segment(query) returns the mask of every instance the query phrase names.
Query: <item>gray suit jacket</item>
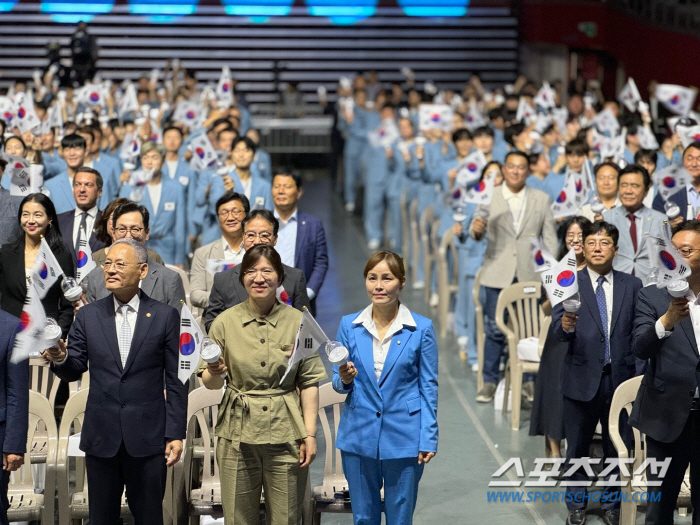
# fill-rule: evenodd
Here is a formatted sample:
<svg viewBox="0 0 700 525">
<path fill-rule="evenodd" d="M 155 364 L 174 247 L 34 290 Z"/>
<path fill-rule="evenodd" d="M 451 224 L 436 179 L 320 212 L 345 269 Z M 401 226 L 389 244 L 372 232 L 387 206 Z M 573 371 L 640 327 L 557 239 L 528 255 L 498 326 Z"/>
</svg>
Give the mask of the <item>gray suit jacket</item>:
<svg viewBox="0 0 700 525">
<path fill-rule="evenodd" d="M 182 281 L 177 273 L 155 262 L 148 262 L 148 273 L 141 283 L 141 290 L 151 298 L 170 305 L 180 311 L 185 299 L 185 293 Z M 97 267 L 90 272 L 86 278 L 87 283 L 86 298 L 88 303 L 94 302 L 110 295 L 105 285 L 103 268 Z"/>
<path fill-rule="evenodd" d="M 546 247 L 553 253 L 557 253 L 557 237 L 548 195 L 541 191 L 527 187 L 523 190 L 526 194 L 520 229 L 516 232 L 507 202 L 504 198 L 501 189 L 497 187 L 491 203 L 487 229 L 487 238 L 488 242 L 484 260 L 481 278 L 481 284 L 488 287 L 502 289 L 510 285 L 516 276 L 519 282 L 540 280 L 538 274 L 534 271 L 530 243 L 532 236 L 542 236 Z"/>
<path fill-rule="evenodd" d="M 0 187 L 0 245 L 6 244 L 18 238 L 21 232 L 18 222 L 18 216 L 19 206 L 23 198 L 19 196 L 11 196 L 9 191 Z"/>
<path fill-rule="evenodd" d="M 224 254 L 223 247 L 221 238 L 217 240 L 199 248 L 195 251 L 190 272 L 190 300 L 193 306 L 204 308 L 208 305 L 210 292 L 213 286 L 214 278 L 206 269 L 206 264 L 209 259 L 224 259 Z"/>
<path fill-rule="evenodd" d="M 248 297 L 246 289 L 239 283 L 240 265 L 215 275 L 209 299 L 209 304 L 205 310 L 203 317 L 207 333 L 214 319 L 225 310 L 245 301 Z M 282 284 L 292 302 L 291 306 L 303 312 L 303 307 L 310 308 L 310 302 L 306 290 L 306 281 L 303 271 L 284 265 L 285 278 Z"/>
<path fill-rule="evenodd" d="M 628 212 L 625 207 L 621 206 L 603 212 L 604 220 L 616 226 L 619 231 L 618 251 L 613 263 L 615 270 L 631 274 L 634 269 L 634 275 L 640 278 L 646 286 L 650 270 L 650 244 L 649 237 L 661 237 L 663 233 L 663 224 L 667 219 L 666 215 L 646 207 L 641 207 L 641 221 L 636 221 L 638 232 L 641 227 L 641 241 L 635 253 L 630 234 L 630 222 L 627 216 Z"/>
</svg>

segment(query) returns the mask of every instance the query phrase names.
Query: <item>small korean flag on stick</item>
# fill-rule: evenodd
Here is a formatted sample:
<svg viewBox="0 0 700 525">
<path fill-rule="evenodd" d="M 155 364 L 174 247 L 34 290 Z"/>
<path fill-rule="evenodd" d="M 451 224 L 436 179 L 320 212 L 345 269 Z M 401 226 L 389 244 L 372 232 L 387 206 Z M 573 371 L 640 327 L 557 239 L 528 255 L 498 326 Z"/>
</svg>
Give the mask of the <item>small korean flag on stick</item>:
<svg viewBox="0 0 700 525">
<path fill-rule="evenodd" d="M 557 263 L 556 259 L 546 247 L 543 241 L 542 237 L 533 236 L 530 242 L 531 252 L 534 265 L 534 272 L 540 272 L 548 270 L 555 266 Z"/>
<path fill-rule="evenodd" d="M 487 163 L 485 156 L 480 150 L 474 150 L 461 161 L 457 168 L 457 172 L 455 180 L 455 184 L 459 187 L 465 190 L 469 186 L 478 181 L 484 168 Z"/>
<path fill-rule="evenodd" d="M 634 80 L 630 77 L 618 96 L 618 100 L 626 106 L 631 113 L 637 111 L 639 102 L 642 102 L 642 100 Z"/>
<path fill-rule="evenodd" d="M 587 184 L 584 185 L 584 174 L 576 173 L 569 170 L 564 187 L 555 201 L 551 204 L 551 207 L 554 219 L 568 217 L 576 214 L 584 203 L 588 198 L 588 193 Z"/>
<path fill-rule="evenodd" d="M 11 362 L 16 363 L 26 360 L 31 356 L 41 352 L 45 349 L 49 347 L 44 337 L 44 330 L 46 323 L 46 314 L 39 295 L 34 283 L 30 283 L 28 287 L 23 309 L 20 318 L 20 326 L 15 338 L 15 344 L 12 351 Z"/>
<path fill-rule="evenodd" d="M 217 273 L 225 271 L 232 268 L 236 266 L 237 262 L 233 260 L 217 259 L 209 259 L 206 263 L 206 270 L 209 274 L 213 276 Z"/>
<path fill-rule="evenodd" d="M 322 346 L 330 341 L 309 311 L 305 309 L 303 312 L 302 319 L 298 331 L 295 343 L 285 373 L 280 381 L 282 383 L 293 368 L 295 364 L 319 351 Z"/>
<path fill-rule="evenodd" d="M 203 334 L 198 324 L 193 317 L 191 312 L 186 304 L 182 304 L 181 312 L 179 350 L 178 377 L 184 385 L 188 381 L 192 373 L 195 372 L 199 364 L 203 339 Z"/>
<path fill-rule="evenodd" d="M 40 299 L 43 299 L 56 281 L 63 275 L 63 271 L 60 266 L 46 240 L 42 237 L 40 248 L 36 258 L 35 264 L 32 271 L 31 280 L 36 288 Z"/>
<path fill-rule="evenodd" d="M 493 198 L 495 187 L 495 174 L 490 174 L 469 189 L 464 197 L 464 203 L 474 203 L 483 206 L 489 206 Z"/>
<path fill-rule="evenodd" d="M 541 278 L 551 303 L 554 306 L 578 293 L 577 273 L 577 263 L 574 249 L 572 248 L 563 259 L 550 269 L 545 271 L 541 274 Z"/>
<path fill-rule="evenodd" d="M 97 266 L 94 260 L 93 260 L 91 248 L 87 239 L 88 236 L 83 234 L 82 229 L 79 234 L 76 277 L 77 281 L 80 282 Z"/>
<path fill-rule="evenodd" d="M 658 84 L 656 90 L 656 98 L 670 111 L 678 115 L 687 116 L 692 109 L 697 95 L 697 89 L 688 88 L 683 86 L 667 84 Z"/>
<path fill-rule="evenodd" d="M 189 148 L 192 153 L 192 157 L 190 161 L 190 168 L 196 171 L 211 169 L 216 165 L 217 155 L 206 133 L 199 134 L 191 142 Z"/>
<path fill-rule="evenodd" d="M 651 243 L 651 249 L 650 253 L 652 269 L 657 267 L 659 272 L 658 276 L 657 287 L 661 288 L 667 286 L 672 282 L 688 278 L 691 274 L 691 270 L 669 239 L 663 238 L 650 237 Z"/>
<path fill-rule="evenodd" d="M 654 173 L 652 179 L 661 197 L 666 201 L 673 195 L 678 192 L 685 189 L 691 177 L 681 165 L 672 164 L 667 167 Z"/>
</svg>

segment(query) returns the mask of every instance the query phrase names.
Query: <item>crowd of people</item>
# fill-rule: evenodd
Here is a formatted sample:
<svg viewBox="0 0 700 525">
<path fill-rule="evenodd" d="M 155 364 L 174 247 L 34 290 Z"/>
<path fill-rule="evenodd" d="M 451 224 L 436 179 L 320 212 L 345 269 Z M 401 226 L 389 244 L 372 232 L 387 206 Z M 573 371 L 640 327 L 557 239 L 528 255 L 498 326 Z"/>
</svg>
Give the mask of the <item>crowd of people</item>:
<svg viewBox="0 0 700 525">
<path fill-rule="evenodd" d="M 410 524 L 423 467 L 437 452 L 437 344 L 431 320 L 410 311 L 399 299 L 407 280 L 403 257 L 416 261 L 412 288 L 423 289 L 436 269 L 404 230 L 403 216 L 416 223 L 430 209 L 438 222 L 437 237 L 453 234 L 459 279 L 451 318 L 459 357 L 484 379 L 476 401 L 493 402 L 505 359 L 505 339 L 496 322 L 499 293 L 513 283 L 540 280 L 532 252 L 533 237 L 559 260 L 573 249 L 582 308 L 574 314 L 544 293 L 541 307 L 552 319 L 537 378 L 528 377 L 522 392 L 532 409 L 531 435 L 545 435 L 551 456 L 562 456 L 561 439 L 566 439 L 566 465 L 587 456 L 598 421 L 602 423 L 605 456 L 617 457 L 606 427 L 614 388 L 635 375 L 645 374 L 629 423 L 645 433 L 649 457 L 672 457 L 671 466 L 648 507 L 646 523 L 671 523 L 679 486 L 690 462 L 691 484 L 699 466 L 692 444 L 698 437 L 696 303 L 700 288 L 700 150 L 692 101 L 671 119 L 668 89 L 651 84 L 649 104 L 627 86 L 620 102 L 605 99 L 596 85 L 537 85 L 520 76 L 515 83 L 489 92 L 474 75 L 460 93 L 417 84 L 408 70 L 406 83 L 385 88 L 375 75 L 340 79 L 336 100 L 319 91 L 320 102 L 335 119 L 331 170 L 349 213 L 361 213 L 370 257 L 363 271 L 370 306 L 341 320 L 337 338 L 349 351 L 349 362 L 333 370 L 332 387 L 347 396 L 337 440 L 349 484 L 355 523 L 380 524 L 383 506 L 388 524 Z M 37 260 L 47 244 L 65 276 L 81 279 L 83 298 L 69 301 L 56 281 L 41 298 L 43 311 L 61 327 L 62 339 L 43 354 L 59 379 L 75 382 L 88 368 L 92 377 L 80 447 L 86 454 L 91 524 L 112 524 L 118 520 L 124 485 L 136 523 L 159 523 L 166 469 L 181 457 L 186 425 L 187 389 L 178 379 L 180 310 L 188 299 L 223 356 L 199 370 L 205 388 L 225 389 L 216 430 L 224 516 L 229 523 L 255 523 L 263 486 L 271 523 L 298 523 L 315 448 L 318 386 L 327 376 L 318 354 L 300 361 L 292 374 L 284 375 L 304 309 L 314 313 L 329 263 L 322 221 L 297 209 L 305 184 L 294 168 L 274 167 L 230 74 L 225 68 L 217 87 L 199 85 L 195 74 L 170 61 L 164 72 L 117 85 L 100 78 L 62 90 L 50 68 L 29 84 L 17 81 L 0 100 L 4 173 L 0 185 L 0 308 L 8 379 L 0 399 L 7 399 L 2 496 L 6 494 L 9 472 L 21 466 L 24 446 L 15 429 L 26 425 L 27 367 L 10 361 L 14 338 L 35 283 Z M 688 295 L 671 301 L 659 282 L 654 239 L 671 241 L 690 270 Z M 479 272 L 486 341 L 479 371 L 473 289 Z M 586 501 L 569 501 L 567 524 L 585 523 Z M 606 523 L 619 521 L 619 499 L 603 506 Z M 480 205 L 464 196 L 491 192 Z M 188 298 L 179 272 L 189 272 Z M 96 267 L 81 274 L 90 258 Z M 432 289 L 431 306 L 440 299 Z"/>
</svg>

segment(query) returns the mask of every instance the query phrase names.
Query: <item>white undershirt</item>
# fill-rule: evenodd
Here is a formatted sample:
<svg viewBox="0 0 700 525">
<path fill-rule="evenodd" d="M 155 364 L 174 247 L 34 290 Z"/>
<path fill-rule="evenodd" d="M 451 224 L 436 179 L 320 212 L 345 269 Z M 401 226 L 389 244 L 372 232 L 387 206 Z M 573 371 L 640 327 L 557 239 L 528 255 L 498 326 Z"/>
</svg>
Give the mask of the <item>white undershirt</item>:
<svg viewBox="0 0 700 525">
<path fill-rule="evenodd" d="M 372 336 L 373 342 L 373 353 L 375 374 L 378 382 L 380 379 L 393 336 L 402 330 L 404 326 L 411 326 L 415 327 L 416 323 L 407 307 L 401 303 L 397 316 L 387 330 L 383 340 L 380 341 L 377 329 L 372 316 L 373 305 L 368 305 L 353 322 L 353 324 L 362 324 Z"/>
<path fill-rule="evenodd" d="M 96 216 L 98 210 L 97 205 L 91 209 L 87 211 L 86 224 L 86 242 L 88 241 L 92 233 Z M 82 218 L 82 212 L 84 211 L 76 207 L 75 212 L 73 230 L 72 241 L 73 239 L 73 247 L 77 243 L 80 225 Z"/>
<path fill-rule="evenodd" d="M 150 199 L 153 207 L 153 213 L 154 217 L 157 214 L 161 198 L 162 190 L 162 182 L 159 183 L 154 185 L 147 185 L 148 190 Z"/>
<path fill-rule="evenodd" d="M 176 178 L 175 177 L 177 169 L 178 161 L 179 160 L 175 160 L 173 161 L 166 161 L 166 162 L 168 169 L 168 174 L 170 179 Z"/>
</svg>

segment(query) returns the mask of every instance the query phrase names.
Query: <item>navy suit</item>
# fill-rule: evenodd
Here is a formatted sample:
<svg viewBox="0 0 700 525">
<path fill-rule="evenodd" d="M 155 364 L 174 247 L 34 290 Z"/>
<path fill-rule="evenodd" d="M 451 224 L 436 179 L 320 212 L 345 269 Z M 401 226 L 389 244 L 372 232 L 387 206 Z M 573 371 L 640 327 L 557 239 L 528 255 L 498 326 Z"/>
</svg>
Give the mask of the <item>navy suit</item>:
<svg viewBox="0 0 700 525">
<path fill-rule="evenodd" d="M 187 388 L 178 380 L 179 316 L 177 310 L 140 292 L 140 303 L 129 354 L 124 367 L 121 362 L 115 318 L 115 308 L 113 294 L 79 309 L 68 338 L 68 356 L 62 364 L 52 364 L 53 371 L 65 381 L 76 381 L 90 368 L 90 388 L 81 435 L 80 449 L 85 452 L 90 498 L 90 523 L 108 525 L 118 521 L 121 496 L 126 483 L 129 505 L 137 523 L 161 525 L 166 470 L 164 454 L 167 440 L 184 439 L 186 428 Z M 167 397 L 163 392 L 164 380 Z"/>
<path fill-rule="evenodd" d="M 297 231 L 295 249 L 294 267 L 302 270 L 307 282 L 307 287 L 314 291 L 317 296 L 323 283 L 328 267 L 328 254 L 323 225 L 320 219 L 302 212 L 297 213 Z M 315 298 L 311 302 L 311 311 L 315 316 Z"/>
<path fill-rule="evenodd" d="M 633 352 L 640 358 L 649 360 L 649 365 L 643 378 L 631 413 L 630 424 L 646 435 L 647 457 L 662 461 L 666 458 L 673 458 L 660 487 L 648 487 L 651 492 L 661 492 L 660 501 L 649 499 L 646 520 L 647 524 L 661 524 L 672 523 L 678 493 L 686 471 L 690 463 L 691 501 L 695 509 L 700 509 L 700 452 L 697 445 L 700 440 L 700 411 L 693 407 L 693 402 L 700 379 L 700 360 L 692 319 L 688 317 L 674 326 L 669 336 L 659 339 L 654 325 L 667 311 L 671 299 L 664 288 L 648 287 L 642 290 L 638 296 L 632 341 Z M 700 523 L 700 516 L 693 514 L 693 524 Z M 648 469 L 648 478 L 658 478 Z"/>
<path fill-rule="evenodd" d="M 564 424 L 567 443 L 567 468 L 572 459 L 590 456 L 589 450 L 598 420 L 602 424 L 604 454 L 606 458 L 618 457 L 608 433 L 608 417 L 613 394 L 618 385 L 637 374 L 638 366 L 632 349 L 631 338 L 636 297 L 643 284 L 639 278 L 613 270 L 613 294 L 612 315 L 610 321 L 610 363 L 605 365 L 605 331 L 607 327 L 603 326 L 594 290 L 598 283 L 592 283 L 587 268 L 577 272 L 581 306 L 575 331 L 568 333 L 562 329 L 563 303 L 558 304 L 552 311 L 553 329 L 559 340 L 569 342 L 569 347 L 562 366 L 561 379 L 561 388 L 564 399 Z M 567 508 L 571 510 L 586 508 L 586 501 L 577 501 L 567 497 Z M 601 502 L 601 508 L 608 510 L 619 508 L 619 502 Z M 586 474 L 579 468 L 570 479 L 575 480 L 586 480 Z"/>
<path fill-rule="evenodd" d="M 687 189 L 683 189 L 670 196 L 668 200 L 678 206 L 681 211 L 681 215 L 685 218 L 687 218 L 687 208 L 688 206 Z M 657 193 L 653 201 L 652 208 L 657 211 L 665 214 L 664 201 L 660 193 Z"/>
<path fill-rule="evenodd" d="M 73 233 L 75 217 L 75 210 L 71 210 L 57 216 L 59 227 L 61 231 L 64 245 L 66 249 L 72 256 L 74 265 L 77 269 L 78 262 L 77 255 L 73 241 Z M 98 211 L 95 218 L 93 229 L 90 233 L 89 242 L 90 248 L 93 254 L 107 245 L 96 238 L 94 228 L 101 219 L 102 212 Z"/>
<path fill-rule="evenodd" d="M 11 354 L 14 346 L 15 335 L 19 326 L 19 319 L 0 309 L 0 450 L 4 453 L 20 455 L 26 453 L 26 446 L 28 427 L 29 384 L 28 377 L 29 369 L 27 360 L 13 365 L 10 361 Z M 7 512 L 9 505 L 7 494 L 10 473 L 3 470 L 0 476 L 0 525 L 8 525 Z"/>
</svg>

